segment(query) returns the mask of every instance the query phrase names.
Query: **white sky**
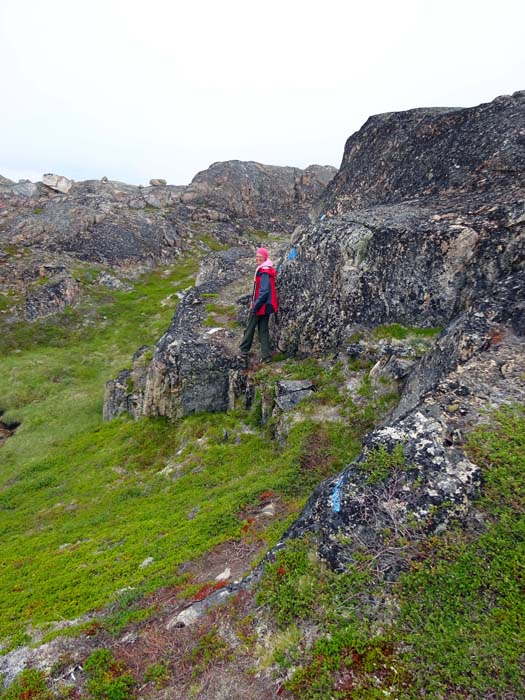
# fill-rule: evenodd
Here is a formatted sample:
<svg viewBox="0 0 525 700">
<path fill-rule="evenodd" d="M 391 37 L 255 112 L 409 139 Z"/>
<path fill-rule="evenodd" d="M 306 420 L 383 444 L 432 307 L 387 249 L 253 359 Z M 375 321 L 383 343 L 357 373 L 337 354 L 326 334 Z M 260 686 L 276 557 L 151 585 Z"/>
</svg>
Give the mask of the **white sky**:
<svg viewBox="0 0 525 700">
<path fill-rule="evenodd" d="M 218 160 L 241 159 L 279 165 L 340 164 L 345 141 L 371 114 L 427 106 L 470 106 L 525 88 L 525 2 L 521 0 L 251 0 L 52 0 L 0 0 L 0 174 L 12 178 L 40 179 L 44 172 L 55 172 L 79 180 L 106 177 L 146 185 L 151 177 L 164 177 L 172 184 L 186 184 L 198 172 Z"/>
</svg>

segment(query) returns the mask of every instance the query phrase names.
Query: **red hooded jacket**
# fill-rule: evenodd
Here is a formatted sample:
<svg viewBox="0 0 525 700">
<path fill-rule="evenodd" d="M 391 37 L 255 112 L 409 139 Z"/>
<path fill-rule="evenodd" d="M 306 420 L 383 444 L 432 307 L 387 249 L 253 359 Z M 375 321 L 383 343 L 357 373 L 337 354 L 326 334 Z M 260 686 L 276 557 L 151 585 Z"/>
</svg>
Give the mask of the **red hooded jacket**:
<svg viewBox="0 0 525 700">
<path fill-rule="evenodd" d="M 275 283 L 277 272 L 271 265 L 267 266 L 265 262 L 257 269 L 254 281 L 254 287 L 252 299 L 252 307 L 255 314 L 259 316 L 267 315 L 278 312 L 278 304 Z"/>
</svg>

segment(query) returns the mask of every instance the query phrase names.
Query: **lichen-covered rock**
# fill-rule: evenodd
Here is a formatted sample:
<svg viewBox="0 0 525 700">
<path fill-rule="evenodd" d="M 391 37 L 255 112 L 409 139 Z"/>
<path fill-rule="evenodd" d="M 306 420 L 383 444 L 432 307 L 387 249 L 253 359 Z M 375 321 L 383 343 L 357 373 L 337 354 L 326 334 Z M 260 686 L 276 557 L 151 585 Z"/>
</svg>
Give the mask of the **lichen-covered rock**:
<svg viewBox="0 0 525 700">
<path fill-rule="evenodd" d="M 306 354 L 334 349 L 351 334 L 354 326 L 399 322 L 407 325 L 444 326 L 499 280 L 524 266 L 525 239 L 525 91 L 475 108 L 447 110 L 416 110 L 373 117 L 347 143 L 341 168 L 324 193 L 317 222 L 301 232 L 282 264 L 279 285 L 281 302 L 280 349 Z"/>
<path fill-rule="evenodd" d="M 337 476 L 320 485 L 287 536 L 315 532 L 321 554 L 339 571 L 359 556 L 369 556 L 379 577 L 394 579 L 407 566 L 420 538 L 444 530 L 452 519 L 462 521 L 475 511 L 474 498 L 482 481 L 478 466 L 465 454 L 465 435 L 485 419 L 490 409 L 525 400 L 525 116 L 525 92 L 467 110 L 417 110 L 371 118 L 362 130 L 348 141 L 341 169 L 326 191 L 319 221 L 301 232 L 282 265 L 279 287 L 281 301 L 280 348 L 304 354 L 340 349 L 342 345 L 353 358 L 371 358 L 367 343 L 354 339 L 357 330 L 385 323 L 444 327 L 433 348 L 411 367 L 401 353 L 386 353 L 373 368 L 372 377 L 392 376 L 405 382 L 400 403 L 380 428 L 367 435 L 360 456 Z"/>
<path fill-rule="evenodd" d="M 509 96 L 502 96 L 489 103 L 469 108 L 449 108 L 417 109 L 371 116 L 361 129 L 347 140 L 340 170 L 328 187 L 323 197 L 323 210 L 333 214 L 440 193 L 460 193 L 488 191 L 498 187 L 515 187 L 517 182 L 525 185 L 525 90 Z"/>
<path fill-rule="evenodd" d="M 234 160 L 212 164 L 208 169 L 197 174 L 181 196 L 182 202 L 189 208 L 194 220 L 204 220 L 203 215 L 210 220 L 249 220 L 252 226 L 273 229 L 285 226 L 291 231 L 300 222 L 307 219 L 308 208 L 319 198 L 328 183 L 335 175 L 336 169 L 331 166 L 310 166 L 304 170 L 296 168 L 264 165 L 259 163 Z"/>
<path fill-rule="evenodd" d="M 67 306 L 73 305 L 80 297 L 81 292 L 79 283 L 73 278 L 69 276 L 66 276 L 43 285 L 37 285 L 27 290 L 25 298 L 25 319 L 31 322 L 36 320 L 56 313 L 63 310 Z"/>
<path fill-rule="evenodd" d="M 510 189 L 482 195 L 473 194 L 375 207 L 324 219 L 306 231 L 294 246 L 294 257 L 287 256 L 281 267 L 278 283 L 280 303 L 279 346 L 281 350 L 305 354 L 333 350 L 353 334 L 356 327 L 398 322 L 410 326 L 444 326 L 471 304 L 475 297 L 489 290 L 494 283 L 523 265 L 525 246 L 525 188 Z"/>
<path fill-rule="evenodd" d="M 396 578 L 407 565 L 415 550 L 409 544 L 427 535 L 441 532 L 453 520 L 463 520 L 472 512 L 481 477 L 479 469 L 465 454 L 465 435 L 486 418 L 488 410 L 508 404 L 525 402 L 525 271 L 521 270 L 495 285 L 490 296 L 479 298 L 474 307 L 460 316 L 439 336 L 434 347 L 414 368 L 409 376 L 399 405 L 381 427 L 366 436 L 361 455 L 341 473 L 321 485 L 312 496 L 304 511 L 286 536 L 295 537 L 313 531 L 318 539 L 320 552 L 336 569 L 343 570 L 358 552 L 373 556 L 378 575 L 390 579 Z"/>
<path fill-rule="evenodd" d="M 297 406 L 301 401 L 313 394 L 314 390 L 313 383 L 309 380 L 280 380 L 276 382 L 275 393 L 275 404 L 279 411 L 284 412 L 291 410 Z"/>
<path fill-rule="evenodd" d="M 238 334 L 225 327 L 213 327 L 205 325 L 207 316 L 206 305 L 210 295 L 215 295 L 221 287 L 216 283 L 209 283 L 192 289 L 183 296 L 168 330 L 158 342 L 146 364 L 143 358 L 148 355 L 134 356 L 133 370 L 120 372 L 118 379 L 107 383 L 104 405 L 104 419 L 108 420 L 124 412 L 130 413 L 134 417 L 163 415 L 173 420 L 196 412 L 209 411 L 226 411 L 243 391 L 243 362 L 237 357 Z"/>
</svg>

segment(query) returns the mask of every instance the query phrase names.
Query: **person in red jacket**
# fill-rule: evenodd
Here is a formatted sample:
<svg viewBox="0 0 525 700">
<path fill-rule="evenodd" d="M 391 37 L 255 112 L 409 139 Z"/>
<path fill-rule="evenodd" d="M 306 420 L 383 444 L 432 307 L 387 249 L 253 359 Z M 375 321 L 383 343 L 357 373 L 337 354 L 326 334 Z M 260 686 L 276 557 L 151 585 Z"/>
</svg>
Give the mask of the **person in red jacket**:
<svg viewBox="0 0 525 700">
<path fill-rule="evenodd" d="M 262 361 L 266 363 L 270 361 L 269 315 L 278 312 L 278 304 L 275 283 L 277 273 L 269 257 L 266 249 L 262 247 L 257 249 L 256 254 L 257 267 L 255 272 L 251 307 L 251 311 L 240 348 L 242 355 L 246 356 L 251 348 L 256 327 L 261 347 Z"/>
</svg>

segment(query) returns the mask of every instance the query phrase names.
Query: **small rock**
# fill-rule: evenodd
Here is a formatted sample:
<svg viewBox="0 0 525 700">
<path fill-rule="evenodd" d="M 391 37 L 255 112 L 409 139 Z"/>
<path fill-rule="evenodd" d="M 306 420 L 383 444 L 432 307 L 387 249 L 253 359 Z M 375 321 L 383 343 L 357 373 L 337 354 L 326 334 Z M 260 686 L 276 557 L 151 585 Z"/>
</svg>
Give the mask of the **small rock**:
<svg viewBox="0 0 525 700">
<path fill-rule="evenodd" d="M 224 581 L 230 578 L 231 576 L 231 571 L 230 567 L 227 567 L 224 571 L 217 575 L 215 578 L 216 581 Z"/>
<path fill-rule="evenodd" d="M 119 641 L 120 644 L 133 644 L 138 640 L 139 636 L 137 632 L 135 631 L 131 631 L 123 636 Z"/>
<path fill-rule="evenodd" d="M 270 503 L 263 508 L 260 514 L 261 516 L 272 517 L 275 515 L 275 505 L 274 503 Z"/>
<path fill-rule="evenodd" d="M 180 628 L 188 626 L 194 623 L 199 619 L 201 615 L 197 609 L 194 606 L 187 608 L 178 614 L 169 621 L 166 627 L 167 631 L 176 628 Z"/>
<path fill-rule="evenodd" d="M 148 557 L 141 563 L 139 568 L 143 569 L 150 565 L 154 562 L 154 558 L 150 556 L 151 557 Z"/>
<path fill-rule="evenodd" d="M 150 185 L 155 187 L 160 186 L 166 186 L 168 182 L 164 179 L 157 178 L 159 179 L 150 179 L 149 183 Z"/>
<path fill-rule="evenodd" d="M 68 193 L 72 186 L 73 182 L 67 178 L 63 176 L 47 173 L 49 174 L 44 174 L 42 180 L 43 184 L 52 189 L 61 193 L 66 194 Z"/>
</svg>

